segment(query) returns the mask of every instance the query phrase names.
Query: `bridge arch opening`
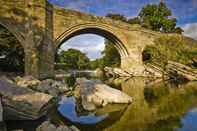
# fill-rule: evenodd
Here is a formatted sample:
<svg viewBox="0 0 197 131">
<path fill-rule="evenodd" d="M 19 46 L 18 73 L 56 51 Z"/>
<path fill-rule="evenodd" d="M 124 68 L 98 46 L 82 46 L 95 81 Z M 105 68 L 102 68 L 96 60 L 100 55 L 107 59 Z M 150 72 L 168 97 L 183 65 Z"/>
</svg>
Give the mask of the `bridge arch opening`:
<svg viewBox="0 0 197 131">
<path fill-rule="evenodd" d="M 94 60 L 90 61 L 91 64 L 91 66 L 94 61 L 94 64 L 99 61 L 100 63 L 102 58 L 103 60 L 103 64 L 105 59 L 107 62 L 105 55 L 106 57 L 106 51 L 111 53 L 113 52 L 115 56 L 114 59 L 115 60 L 111 60 L 111 63 L 113 63 L 112 61 L 115 61 L 113 66 L 115 65 L 116 67 L 121 65 L 121 57 L 123 57 L 127 55 L 127 51 L 120 40 L 114 35 L 108 31 L 103 30 L 99 28 L 83 28 L 85 29 L 81 29 L 62 34 L 63 35 L 58 38 L 59 43 L 57 43 L 56 52 L 56 64 L 61 61 L 57 60 L 60 54 L 61 54 L 62 48 L 66 46 L 66 44 L 70 41 L 75 38 L 84 36 L 89 35 L 89 37 L 87 37 L 86 41 L 88 41 L 91 39 L 90 36 L 103 38 L 104 42 L 103 45 L 104 43 L 103 53 L 101 53 L 103 56 L 99 58 L 95 58 Z M 94 42 L 93 41 L 91 47 L 93 50 L 96 48 L 96 44 L 94 47 Z M 89 48 L 87 47 L 86 51 L 84 52 L 81 50 L 83 53 L 88 53 L 87 49 Z M 89 45 L 84 45 L 83 49 L 84 47 Z M 72 50 L 70 50 L 68 51 L 72 52 Z M 80 50 L 80 48 L 76 48 L 78 49 Z M 109 60 L 107 61 L 110 61 L 110 57 Z M 90 41 L 89 43 L 91 44 Z M 103 66 L 105 65 L 104 63 Z M 89 59 L 91 60 L 91 58 Z M 116 62 L 117 60 L 117 64 Z M 82 43 L 83 45 L 83 42 Z M 81 48 L 81 45 L 80 46 Z M 108 55 L 109 57 L 109 54 Z"/>
<path fill-rule="evenodd" d="M 23 75 L 24 73 L 24 59 L 25 55 L 23 46 L 19 40 L 17 39 L 16 35 L 11 32 L 5 25 L 1 24 L 0 25 L 0 72 L 2 72 L 2 74 L 12 73 L 12 75 L 16 74 L 17 75 Z"/>
<path fill-rule="evenodd" d="M 108 30 L 108 27 L 96 25 L 81 25 L 74 27 L 70 29 L 69 29 L 62 34 L 57 38 L 55 43 L 56 45 L 56 49 L 57 51 L 62 44 L 63 43 L 73 37 L 84 34 L 93 34 L 104 37 L 106 39 L 110 41 L 114 44 L 114 46 L 118 51 L 122 58 L 128 56 L 128 52 L 122 41 L 118 37 L 115 33 L 111 33 L 114 32 L 110 30 L 110 27 Z"/>
</svg>

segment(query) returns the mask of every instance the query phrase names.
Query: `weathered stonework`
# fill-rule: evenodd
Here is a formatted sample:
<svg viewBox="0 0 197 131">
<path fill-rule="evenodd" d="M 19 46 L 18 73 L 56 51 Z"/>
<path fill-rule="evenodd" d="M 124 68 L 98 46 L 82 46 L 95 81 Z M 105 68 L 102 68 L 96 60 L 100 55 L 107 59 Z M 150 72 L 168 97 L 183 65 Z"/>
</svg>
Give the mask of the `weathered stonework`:
<svg viewBox="0 0 197 131">
<path fill-rule="evenodd" d="M 56 51 L 61 44 L 66 40 L 74 36 L 81 34 L 88 33 L 92 33 L 100 35 L 105 37 L 113 42 L 118 50 L 121 56 L 121 67 L 129 70 L 135 72 L 136 75 L 141 75 L 144 70 L 142 59 L 142 52 L 145 46 L 148 45 L 154 44 L 154 40 L 163 34 L 145 29 L 137 25 L 130 25 L 126 23 L 120 21 L 116 21 L 103 17 L 99 17 L 75 11 L 69 10 L 51 5 L 45 0 L 1 0 L 0 3 L 1 6 L 0 11 L 0 24 L 6 28 L 12 33 L 13 33 L 23 46 L 25 51 L 25 73 L 28 75 L 32 75 L 39 78 L 53 77 L 54 73 L 54 58 Z"/>
</svg>

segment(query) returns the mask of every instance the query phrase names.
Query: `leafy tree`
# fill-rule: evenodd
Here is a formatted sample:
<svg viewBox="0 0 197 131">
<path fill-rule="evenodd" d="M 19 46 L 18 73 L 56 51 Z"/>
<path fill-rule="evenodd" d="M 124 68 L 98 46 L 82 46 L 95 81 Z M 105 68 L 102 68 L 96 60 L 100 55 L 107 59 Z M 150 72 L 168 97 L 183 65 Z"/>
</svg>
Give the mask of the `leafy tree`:
<svg viewBox="0 0 197 131">
<path fill-rule="evenodd" d="M 91 68 L 91 69 L 102 68 L 100 69 L 104 68 L 103 61 L 103 59 L 101 58 L 99 59 L 93 60 L 90 62 Z"/>
<path fill-rule="evenodd" d="M 127 18 L 123 15 L 119 14 L 114 14 L 110 13 L 106 15 L 106 17 L 116 20 L 121 20 L 119 21 L 127 22 Z"/>
<path fill-rule="evenodd" d="M 20 43 L 17 40 L 8 30 L 1 26 L 0 27 L 0 60 L 0 69 L 6 71 L 18 71 L 23 72 L 24 70 L 24 50 Z"/>
<path fill-rule="evenodd" d="M 106 40 L 105 43 L 105 48 L 103 52 L 101 53 L 104 55 L 103 60 L 103 66 L 118 67 L 120 66 L 120 55 L 118 51 L 114 46 L 113 43 L 112 43 L 108 40 Z"/>
<path fill-rule="evenodd" d="M 179 27 L 176 28 L 176 24 L 177 22 L 176 18 L 172 18 L 172 14 L 171 11 L 162 0 L 159 4 L 148 4 L 143 7 L 137 17 L 132 18 L 127 20 L 127 19 L 124 15 L 118 14 L 109 14 L 105 17 L 108 17 L 115 20 L 118 20 L 129 23 L 130 24 L 139 24 L 144 27 L 152 30 L 159 31 L 166 33 L 170 33 L 172 32 L 181 34 L 184 31 Z"/>
<path fill-rule="evenodd" d="M 90 67 L 89 62 L 89 58 L 86 56 L 87 55 L 78 50 L 74 49 L 70 49 L 66 51 L 62 51 L 58 54 L 57 55 L 57 60 L 56 62 L 64 65 L 64 69 L 77 69 L 81 70 L 82 69 L 86 69 Z"/>
<path fill-rule="evenodd" d="M 171 10 L 167 7 L 165 3 L 161 1 L 158 5 L 156 4 L 149 4 L 143 7 L 138 16 L 139 16 L 140 21 L 141 25 L 145 27 L 156 31 L 160 31 L 168 33 L 171 32 L 177 31 L 175 27 L 176 27 L 176 22 L 177 22 L 176 18 L 170 18 L 172 15 Z"/>
<path fill-rule="evenodd" d="M 108 40 L 106 38 L 105 43 L 105 48 L 103 52 L 102 51 L 103 57 L 95 60 L 91 61 L 91 69 L 102 68 L 107 67 L 105 66 L 112 67 L 119 67 L 120 65 L 121 60 L 120 59 L 120 55 L 118 51 L 113 44 L 114 43 L 112 43 Z"/>
</svg>

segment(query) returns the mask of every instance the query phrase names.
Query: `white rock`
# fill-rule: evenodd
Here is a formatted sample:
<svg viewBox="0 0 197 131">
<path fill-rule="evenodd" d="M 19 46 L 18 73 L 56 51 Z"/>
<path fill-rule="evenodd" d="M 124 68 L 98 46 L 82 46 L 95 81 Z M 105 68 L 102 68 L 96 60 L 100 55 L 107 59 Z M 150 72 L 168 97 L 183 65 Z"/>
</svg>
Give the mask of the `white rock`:
<svg viewBox="0 0 197 131">
<path fill-rule="evenodd" d="M 128 95 L 124 93 L 119 90 L 112 88 L 98 80 L 88 80 L 84 78 L 78 78 L 76 82 L 77 84 L 77 88 L 79 91 L 80 96 L 82 100 L 82 105 L 83 105 L 84 109 L 89 110 L 89 109 L 86 104 L 84 106 L 83 104 L 86 103 L 87 103 L 92 106 L 90 103 L 93 103 L 96 107 L 100 106 L 104 106 L 110 103 L 130 103 L 132 102 L 132 98 Z"/>
</svg>

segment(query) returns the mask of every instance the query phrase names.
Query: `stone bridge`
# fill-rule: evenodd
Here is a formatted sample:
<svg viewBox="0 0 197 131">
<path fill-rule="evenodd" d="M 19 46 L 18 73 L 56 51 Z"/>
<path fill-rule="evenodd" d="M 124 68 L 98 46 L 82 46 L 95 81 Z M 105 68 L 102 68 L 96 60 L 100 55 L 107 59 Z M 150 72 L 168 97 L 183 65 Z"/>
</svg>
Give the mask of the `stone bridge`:
<svg viewBox="0 0 197 131">
<path fill-rule="evenodd" d="M 118 50 L 121 56 L 121 67 L 129 70 L 136 73 L 136 75 L 141 75 L 144 70 L 142 58 L 142 53 L 145 46 L 148 45 L 154 44 L 154 40 L 162 34 L 148 30 L 136 25 L 130 25 L 126 23 L 119 21 L 115 21 L 111 19 L 103 17 L 99 17 L 87 14 L 69 10 L 52 5 L 45 0 L 0 0 L 0 24 L 9 30 L 18 40 L 24 48 L 25 54 L 25 75 L 32 75 L 39 78 L 45 78 L 54 76 L 54 58 L 57 50 L 61 44 L 70 38 L 74 36 L 86 33 L 92 33 L 100 35 L 112 41 L 114 45 Z"/>
</svg>

